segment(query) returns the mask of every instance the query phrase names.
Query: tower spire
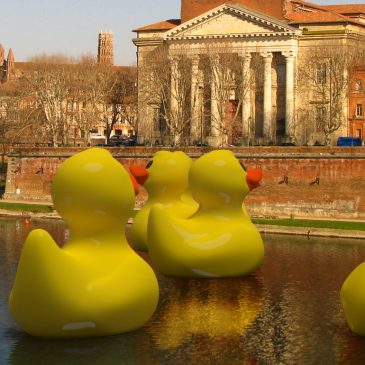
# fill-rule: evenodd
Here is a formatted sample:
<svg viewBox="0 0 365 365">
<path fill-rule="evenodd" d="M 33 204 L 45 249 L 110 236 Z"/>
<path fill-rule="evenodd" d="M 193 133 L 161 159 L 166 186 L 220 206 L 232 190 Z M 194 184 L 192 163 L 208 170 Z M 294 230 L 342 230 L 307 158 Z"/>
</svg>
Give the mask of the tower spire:
<svg viewBox="0 0 365 365">
<path fill-rule="evenodd" d="M 5 52 L 4 48 L 0 42 L 0 67 L 2 67 L 4 63 L 5 57 Z"/>
</svg>

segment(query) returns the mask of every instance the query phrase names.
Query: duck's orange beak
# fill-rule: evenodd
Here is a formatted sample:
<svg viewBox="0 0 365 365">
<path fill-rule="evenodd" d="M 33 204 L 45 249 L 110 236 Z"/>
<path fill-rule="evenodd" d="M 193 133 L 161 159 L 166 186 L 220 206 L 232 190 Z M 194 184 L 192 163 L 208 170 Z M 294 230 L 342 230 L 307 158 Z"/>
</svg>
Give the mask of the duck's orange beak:
<svg viewBox="0 0 365 365">
<path fill-rule="evenodd" d="M 132 164 L 129 169 L 131 173 L 135 179 L 138 183 L 138 184 L 143 185 L 148 178 L 149 177 L 149 173 L 145 166 L 142 167 L 138 166 Z"/>
<path fill-rule="evenodd" d="M 262 169 L 260 168 L 254 168 L 256 169 L 248 170 L 246 172 L 246 181 L 249 187 L 250 191 L 251 191 L 260 185 L 260 181 L 262 180 Z"/>
<path fill-rule="evenodd" d="M 139 186 L 137 181 L 134 176 L 130 174 L 131 175 L 129 175 L 132 182 L 134 189 L 135 195 L 136 197 L 139 193 Z"/>
</svg>

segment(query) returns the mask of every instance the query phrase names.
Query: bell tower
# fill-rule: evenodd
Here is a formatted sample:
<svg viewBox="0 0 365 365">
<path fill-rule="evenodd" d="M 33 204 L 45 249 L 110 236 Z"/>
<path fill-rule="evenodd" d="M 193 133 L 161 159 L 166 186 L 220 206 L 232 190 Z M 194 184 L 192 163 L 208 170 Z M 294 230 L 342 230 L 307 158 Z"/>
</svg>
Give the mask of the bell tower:
<svg viewBox="0 0 365 365">
<path fill-rule="evenodd" d="M 219 6 L 224 4 L 241 5 L 264 14 L 272 16 L 279 19 L 283 19 L 284 10 L 284 6 L 285 0 L 181 0 L 181 19 L 182 23 L 187 21 Z"/>
<path fill-rule="evenodd" d="M 113 33 L 109 31 L 107 32 L 100 31 L 98 39 L 98 55 L 97 60 L 98 64 L 105 65 L 111 65 L 111 67 L 114 63 L 113 37 Z"/>
</svg>

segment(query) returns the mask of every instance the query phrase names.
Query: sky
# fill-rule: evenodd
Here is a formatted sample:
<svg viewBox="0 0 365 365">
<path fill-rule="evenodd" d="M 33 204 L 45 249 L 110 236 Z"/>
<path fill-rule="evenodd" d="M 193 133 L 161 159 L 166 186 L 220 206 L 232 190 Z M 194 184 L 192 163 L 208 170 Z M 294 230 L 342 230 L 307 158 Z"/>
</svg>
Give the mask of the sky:
<svg viewBox="0 0 365 365">
<path fill-rule="evenodd" d="M 99 30 L 112 31 L 114 35 L 114 64 L 119 65 L 136 65 L 136 48 L 132 42 L 136 34 L 131 30 L 167 19 L 180 18 L 180 0 L 63 0 L 0 0 L 0 42 L 5 49 L 6 56 L 9 48 L 13 49 L 15 61 L 26 61 L 33 56 L 43 54 L 62 54 L 77 58 L 84 54 L 96 56 Z M 365 0 L 311 0 L 317 4 L 364 4 Z"/>
</svg>

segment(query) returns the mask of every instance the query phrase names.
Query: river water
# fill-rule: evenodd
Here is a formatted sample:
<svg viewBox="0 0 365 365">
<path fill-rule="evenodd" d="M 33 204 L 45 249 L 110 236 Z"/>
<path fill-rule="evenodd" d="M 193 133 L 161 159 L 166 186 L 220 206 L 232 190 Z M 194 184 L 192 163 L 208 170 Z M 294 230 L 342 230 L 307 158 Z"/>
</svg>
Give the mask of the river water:
<svg viewBox="0 0 365 365">
<path fill-rule="evenodd" d="M 21 219 L 0 218 L 0 364 L 44 365 L 130 365 L 134 364 L 149 365 L 159 364 L 168 365 L 190 364 L 195 365 L 224 365 L 329 364 L 365 364 L 365 339 L 354 334 L 347 327 L 339 300 L 339 290 L 348 274 L 365 259 L 365 242 L 358 240 L 311 238 L 297 236 L 263 235 L 266 250 L 264 263 L 255 274 L 249 277 L 222 280 L 174 279 L 159 275 L 160 291 L 160 303 L 151 321 L 143 328 L 132 333 L 101 338 L 70 340 L 46 340 L 31 337 L 21 332 L 11 318 L 7 306 L 7 300 L 13 281 L 22 245 L 29 231 L 34 228 L 46 228 L 61 245 L 68 237 L 67 229 L 61 221 L 47 220 L 34 220 L 28 225 Z"/>
</svg>

